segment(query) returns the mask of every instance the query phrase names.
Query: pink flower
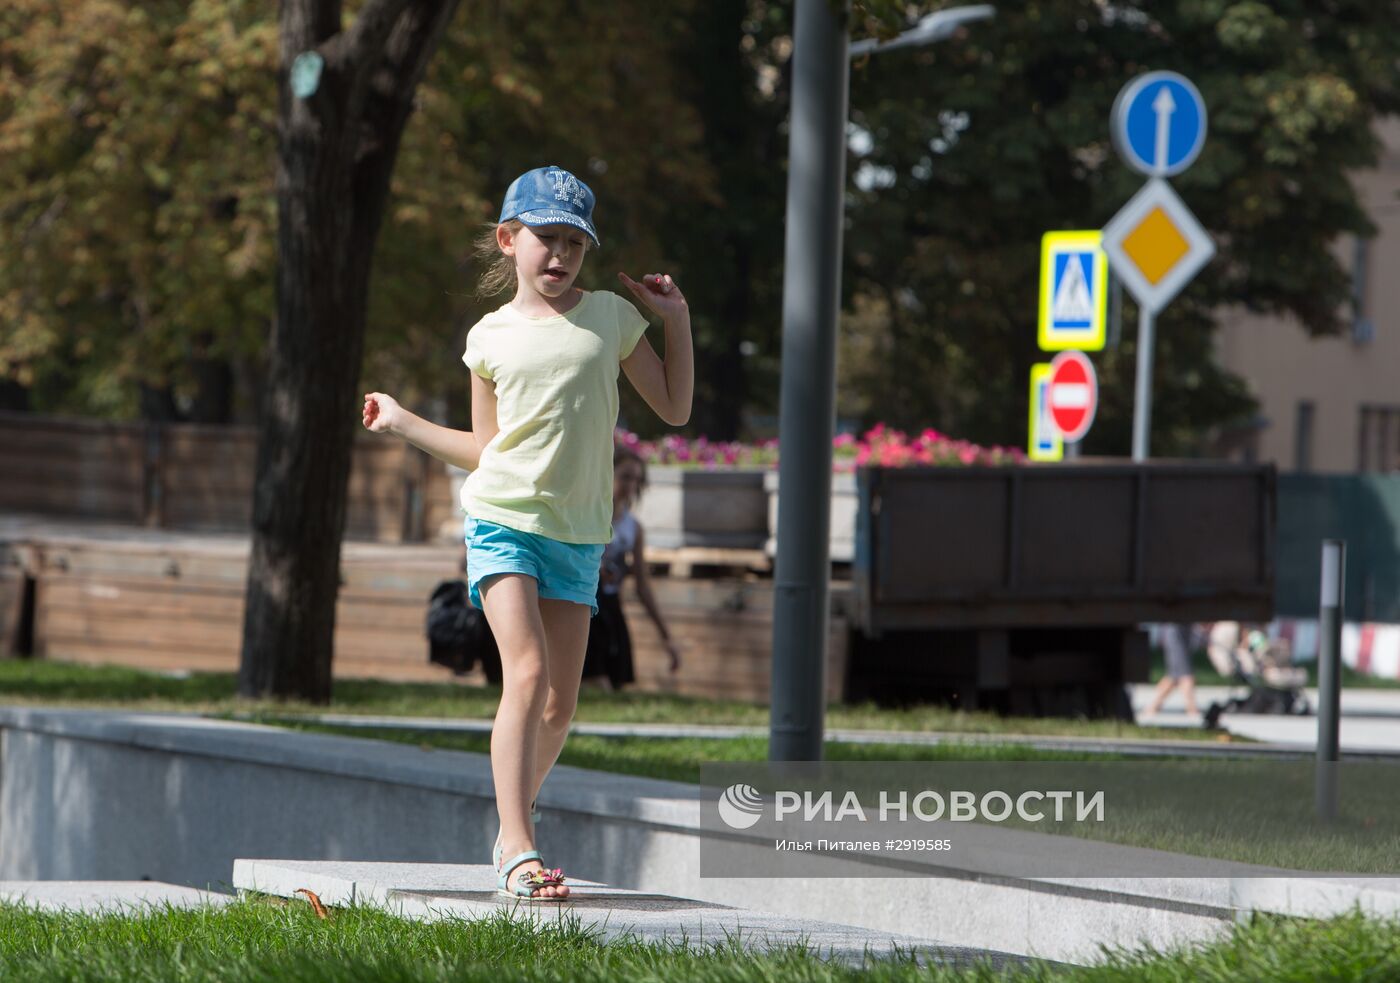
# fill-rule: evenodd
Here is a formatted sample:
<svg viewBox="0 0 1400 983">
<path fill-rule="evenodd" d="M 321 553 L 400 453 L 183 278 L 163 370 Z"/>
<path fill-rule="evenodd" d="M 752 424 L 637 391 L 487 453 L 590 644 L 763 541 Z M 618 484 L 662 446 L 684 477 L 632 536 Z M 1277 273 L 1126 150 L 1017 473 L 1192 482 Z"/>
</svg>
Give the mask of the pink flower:
<svg viewBox="0 0 1400 983">
<path fill-rule="evenodd" d="M 998 446 L 984 447 L 965 440 L 957 440 L 931 427 L 921 428 L 914 437 L 878 422 L 861 437 L 848 433 L 834 435 L 832 441 L 832 465 L 834 470 L 848 472 L 858 467 L 877 465 L 893 467 L 1016 463 L 1025 460 L 1025 455 L 1019 448 Z M 617 445 L 632 449 L 648 463 L 708 468 L 730 467 L 775 468 L 780 458 L 778 440 L 771 437 L 752 443 L 713 441 L 703 435 L 691 439 L 672 432 L 655 441 L 645 440 L 619 426 L 614 433 Z"/>
</svg>

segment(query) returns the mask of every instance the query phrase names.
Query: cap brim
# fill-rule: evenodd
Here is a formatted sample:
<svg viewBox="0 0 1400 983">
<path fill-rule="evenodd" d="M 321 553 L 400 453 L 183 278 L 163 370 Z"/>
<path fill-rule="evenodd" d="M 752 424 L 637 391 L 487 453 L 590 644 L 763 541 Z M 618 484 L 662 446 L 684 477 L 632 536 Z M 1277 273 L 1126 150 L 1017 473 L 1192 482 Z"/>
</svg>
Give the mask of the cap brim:
<svg viewBox="0 0 1400 983">
<path fill-rule="evenodd" d="M 586 232 L 596 244 L 601 245 L 599 238 L 593 225 L 572 212 L 552 209 L 538 209 L 517 214 L 514 218 L 531 227 L 555 224 L 566 224 L 580 229 Z"/>
</svg>

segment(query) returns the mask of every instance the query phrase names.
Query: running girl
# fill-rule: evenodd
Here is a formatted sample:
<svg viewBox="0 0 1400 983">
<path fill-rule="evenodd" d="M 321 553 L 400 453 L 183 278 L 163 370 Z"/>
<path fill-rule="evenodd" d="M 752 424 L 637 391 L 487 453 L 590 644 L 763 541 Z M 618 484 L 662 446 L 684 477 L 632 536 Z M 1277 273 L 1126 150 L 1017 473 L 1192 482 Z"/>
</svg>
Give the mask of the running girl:
<svg viewBox="0 0 1400 983">
<path fill-rule="evenodd" d="M 599 241 L 592 219 L 594 194 L 584 181 L 554 165 L 525 172 L 508 188 L 498 222 L 484 242 L 495 260 L 481 280 L 484 291 L 514 286 L 513 300 L 481 319 L 469 332 L 463 361 L 472 372 L 472 432 L 451 430 L 419 418 L 382 393 L 366 394 L 363 424 L 372 431 L 394 433 L 448 463 L 473 470 L 464 487 L 471 599 L 482 607 L 500 647 L 504 689 L 492 732 L 491 755 L 500 831 L 493 854 L 501 892 L 532 901 L 562 901 L 570 895 L 561 870 L 545 868 L 535 840 L 531 805 L 562 749 L 575 708 L 603 549 L 612 538 L 612 435 L 618 416 L 618 367 L 650 407 L 671 426 L 689 419 L 693 390 L 693 355 L 688 303 L 669 274 L 645 274 L 640 283 L 619 272 L 619 281 L 665 324 L 664 361 L 643 336 L 648 323 L 633 304 L 611 292 L 582 290 L 574 285 L 587 251 Z"/>
</svg>

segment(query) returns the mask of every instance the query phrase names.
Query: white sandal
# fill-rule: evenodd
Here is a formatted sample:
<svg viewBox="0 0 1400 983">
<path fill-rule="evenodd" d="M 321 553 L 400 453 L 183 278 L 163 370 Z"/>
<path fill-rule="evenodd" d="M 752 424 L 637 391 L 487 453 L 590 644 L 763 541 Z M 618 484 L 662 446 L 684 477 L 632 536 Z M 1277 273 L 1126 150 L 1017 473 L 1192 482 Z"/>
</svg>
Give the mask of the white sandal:
<svg viewBox="0 0 1400 983">
<path fill-rule="evenodd" d="M 501 865 L 503 851 L 501 841 L 501 833 L 499 829 L 493 849 L 493 866 L 499 873 Z M 537 808 L 536 802 L 532 801 L 530 805 L 530 813 L 529 817 L 532 825 L 537 825 L 541 820 L 541 815 Z"/>
</svg>

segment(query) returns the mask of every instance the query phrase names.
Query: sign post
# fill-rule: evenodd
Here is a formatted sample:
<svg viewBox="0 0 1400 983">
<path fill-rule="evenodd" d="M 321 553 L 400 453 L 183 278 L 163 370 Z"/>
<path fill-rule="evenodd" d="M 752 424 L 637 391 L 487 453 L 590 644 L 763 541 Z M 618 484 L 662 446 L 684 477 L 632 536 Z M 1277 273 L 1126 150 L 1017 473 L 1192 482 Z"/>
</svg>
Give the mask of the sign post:
<svg viewBox="0 0 1400 983">
<path fill-rule="evenodd" d="M 1321 556 L 1322 564 L 1318 641 L 1318 727 L 1315 790 L 1316 813 L 1319 819 L 1329 822 L 1337 819 L 1337 799 L 1338 783 L 1341 651 L 1341 634 L 1344 616 L 1343 606 L 1344 600 L 1346 542 L 1342 540 L 1323 540 Z"/>
<path fill-rule="evenodd" d="M 1110 118 L 1115 147 L 1128 165 L 1149 176 L 1149 180 L 1103 229 L 1103 247 L 1114 273 L 1139 302 L 1139 326 L 1132 451 L 1133 461 L 1147 460 L 1149 449 L 1155 316 L 1214 254 L 1215 248 L 1207 233 L 1164 179 L 1185 170 L 1199 155 L 1206 133 L 1206 110 L 1199 92 L 1191 82 L 1174 72 L 1149 72 L 1130 81 L 1118 95 Z"/>
</svg>

